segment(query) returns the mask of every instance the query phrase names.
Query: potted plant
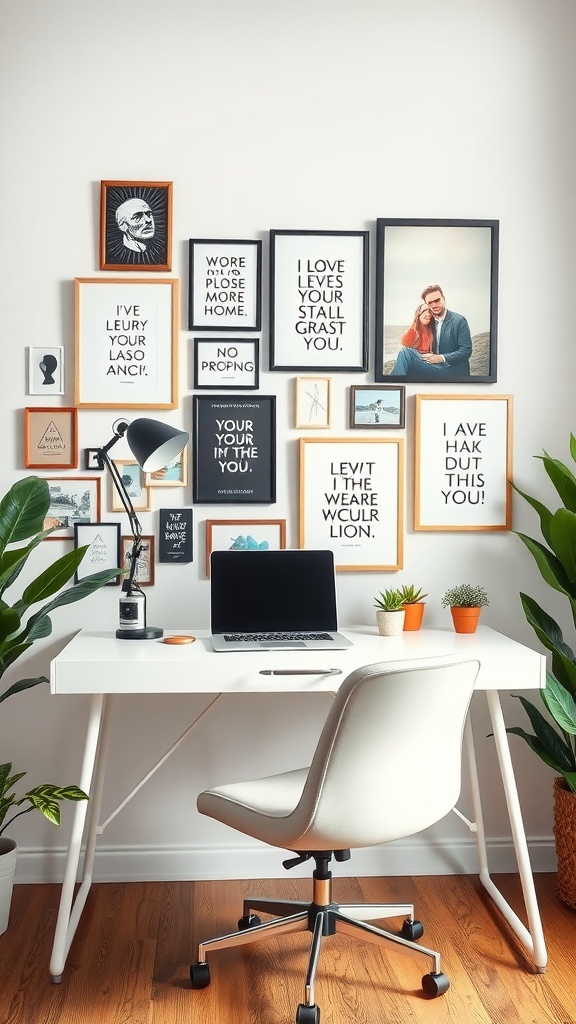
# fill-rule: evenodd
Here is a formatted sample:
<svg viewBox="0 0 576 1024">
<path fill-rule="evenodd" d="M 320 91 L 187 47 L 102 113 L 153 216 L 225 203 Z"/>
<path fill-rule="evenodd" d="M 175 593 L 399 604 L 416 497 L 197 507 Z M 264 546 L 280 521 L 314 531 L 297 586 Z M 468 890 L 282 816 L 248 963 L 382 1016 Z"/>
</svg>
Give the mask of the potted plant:
<svg viewBox="0 0 576 1024">
<path fill-rule="evenodd" d="M 0 678 L 39 639 L 49 636 L 52 631 L 51 612 L 58 607 L 79 601 L 108 583 L 123 571 L 119 569 L 107 570 L 88 576 L 69 588 L 62 589 L 70 581 L 83 558 L 88 546 L 79 547 L 57 559 L 35 579 L 23 587 L 20 597 L 11 606 L 6 602 L 6 594 L 15 584 L 32 551 L 56 528 L 43 530 L 49 506 L 49 491 L 47 481 L 31 475 L 15 483 L 0 502 Z M 58 786 L 46 783 L 34 787 L 18 797 L 13 789 L 26 773 L 13 771 L 11 762 L 0 763 L 0 934 L 7 926 L 17 849 L 15 841 L 5 836 L 5 831 L 17 817 L 36 809 L 56 825 L 60 820 L 60 801 L 88 799 L 76 785 Z M 19 679 L 0 695 L 0 703 L 17 693 L 49 681 L 47 676 Z M 39 608 L 32 612 L 32 607 L 40 604 Z M 11 811 L 15 812 L 6 820 Z"/>
<path fill-rule="evenodd" d="M 428 595 L 422 592 L 422 589 L 417 589 L 412 585 L 404 585 L 400 587 L 400 593 L 402 597 L 405 614 L 403 629 L 406 631 L 412 631 L 419 630 L 421 626 L 425 607 L 424 600 Z"/>
<path fill-rule="evenodd" d="M 554 724 L 531 702 L 518 695 L 535 733 L 530 734 L 520 727 L 510 727 L 507 731 L 523 738 L 540 759 L 557 773 L 554 785 L 554 832 L 558 865 L 557 872 L 557 890 L 561 900 L 576 910 L 576 656 L 572 646 L 565 641 L 560 625 L 532 598 L 521 592 L 520 597 L 526 618 L 542 644 L 551 654 L 551 671 L 547 672 L 545 688 L 540 693 L 543 704 Z M 544 543 L 515 531 L 532 555 L 545 582 L 567 599 L 572 621 L 576 624 L 576 478 L 569 467 L 545 453 L 540 458 L 561 502 L 560 506 L 553 512 L 535 498 L 514 487 L 538 514 Z M 570 434 L 570 454 L 576 463 L 576 438 Z"/>
<path fill-rule="evenodd" d="M 447 590 L 441 601 L 442 607 L 450 607 L 455 631 L 461 633 L 472 633 L 476 631 L 481 608 L 489 605 L 488 595 L 483 587 L 469 584 L 462 584 Z"/>
<path fill-rule="evenodd" d="M 390 588 L 382 592 L 374 600 L 374 606 L 377 610 L 376 616 L 379 634 L 383 636 L 396 636 L 401 634 L 403 629 L 405 614 L 401 592 L 397 589 Z"/>
</svg>

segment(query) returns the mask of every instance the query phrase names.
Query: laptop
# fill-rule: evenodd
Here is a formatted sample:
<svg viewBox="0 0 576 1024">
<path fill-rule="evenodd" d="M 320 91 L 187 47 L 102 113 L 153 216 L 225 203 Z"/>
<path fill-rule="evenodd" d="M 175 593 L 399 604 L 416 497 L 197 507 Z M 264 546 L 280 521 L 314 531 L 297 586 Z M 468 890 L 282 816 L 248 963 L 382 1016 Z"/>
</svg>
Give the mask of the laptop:
<svg viewBox="0 0 576 1024">
<path fill-rule="evenodd" d="M 338 632 L 334 559 L 332 551 L 316 550 L 285 549 L 280 551 L 236 550 L 213 551 L 211 555 L 211 622 L 212 642 L 215 651 L 302 650 L 337 650 L 351 647 L 353 643 Z"/>
</svg>

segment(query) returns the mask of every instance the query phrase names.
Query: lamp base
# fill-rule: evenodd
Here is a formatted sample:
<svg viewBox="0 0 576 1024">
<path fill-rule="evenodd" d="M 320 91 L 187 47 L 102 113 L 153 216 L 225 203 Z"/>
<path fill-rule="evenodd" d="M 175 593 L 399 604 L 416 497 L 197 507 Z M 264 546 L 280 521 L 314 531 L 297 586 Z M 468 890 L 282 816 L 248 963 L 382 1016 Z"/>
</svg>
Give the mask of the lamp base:
<svg viewBox="0 0 576 1024">
<path fill-rule="evenodd" d="M 133 630 L 120 628 L 116 630 L 116 638 L 126 640 L 141 640 L 156 639 L 163 636 L 163 628 L 149 626 L 142 629 Z"/>
</svg>

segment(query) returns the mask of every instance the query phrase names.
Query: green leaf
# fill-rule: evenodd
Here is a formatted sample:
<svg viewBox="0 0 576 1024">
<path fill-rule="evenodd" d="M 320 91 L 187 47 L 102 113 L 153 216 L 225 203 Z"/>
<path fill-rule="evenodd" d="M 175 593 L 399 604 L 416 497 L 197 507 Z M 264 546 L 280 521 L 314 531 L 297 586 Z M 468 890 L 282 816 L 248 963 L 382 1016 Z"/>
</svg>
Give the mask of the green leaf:
<svg viewBox="0 0 576 1024">
<path fill-rule="evenodd" d="M 11 587 L 18 577 L 30 554 L 49 534 L 53 533 L 55 528 L 51 528 L 37 534 L 29 544 L 24 547 L 12 549 L 4 552 L 0 560 L 0 596 L 6 590 Z"/>
<path fill-rule="evenodd" d="M 533 704 L 520 695 L 514 695 L 520 700 L 534 730 L 536 737 L 551 759 L 557 764 L 561 765 L 564 770 L 576 770 L 576 766 L 572 752 L 570 748 L 554 728 Z"/>
<path fill-rule="evenodd" d="M 553 588 L 570 597 L 576 596 L 572 594 L 569 580 L 559 559 L 541 543 L 517 531 L 515 535 L 520 538 L 533 556 L 544 580 Z"/>
<path fill-rule="evenodd" d="M 557 492 L 564 506 L 570 510 L 576 512 L 576 479 L 568 467 L 558 460 L 552 458 L 546 453 L 542 456 L 538 456 L 543 462 L 545 469 Z"/>
<path fill-rule="evenodd" d="M 0 555 L 4 552 L 5 547 L 9 544 L 24 540 L 40 532 L 49 507 L 49 490 L 47 481 L 34 476 L 30 476 L 16 482 L 10 489 L 0 503 Z"/>
<path fill-rule="evenodd" d="M 60 593 L 50 602 L 44 606 L 28 620 L 24 631 L 20 634 L 20 638 L 27 638 L 33 634 L 33 630 L 40 621 L 57 607 L 61 607 L 82 600 L 119 576 L 125 573 L 125 569 L 115 568 L 117 569 L 104 570 L 86 577 L 70 588 Z"/>
<path fill-rule="evenodd" d="M 548 672 L 546 686 L 542 693 L 542 697 L 549 712 L 562 730 L 572 735 L 576 735 L 576 702 L 570 693 L 558 681 L 552 674 Z"/>
<path fill-rule="evenodd" d="M 62 588 L 73 576 L 85 555 L 89 545 L 84 545 L 67 553 L 58 559 L 35 579 L 23 592 L 20 604 L 27 608 L 34 604 L 51 596 Z"/>
<path fill-rule="evenodd" d="M 541 760 L 559 774 L 564 774 L 562 767 L 554 761 L 541 743 L 536 737 L 529 734 L 519 727 L 509 727 L 505 729 L 507 733 L 519 736 L 525 740 L 528 745 Z"/>
<path fill-rule="evenodd" d="M 574 655 L 570 647 L 565 643 L 561 629 L 558 624 L 548 613 L 544 611 L 534 599 L 521 592 L 520 597 L 523 609 L 527 620 L 541 640 L 545 647 L 551 651 L 559 650 L 569 659 L 574 660 Z"/>
<path fill-rule="evenodd" d="M 17 693 L 36 686 L 42 683 L 48 683 L 49 681 L 48 677 L 44 676 L 35 677 L 22 679 L 13 684 L 6 691 L 0 695 L 0 702 Z"/>
<path fill-rule="evenodd" d="M 14 609 L 6 606 L 0 610 L 0 643 L 8 637 L 17 632 L 20 626 L 20 617 Z"/>
<path fill-rule="evenodd" d="M 571 584 L 576 581 L 576 513 L 562 508 L 557 510 L 550 520 L 550 546 L 560 562 Z"/>
<path fill-rule="evenodd" d="M 512 484 L 513 489 L 519 494 L 532 506 L 539 516 L 540 520 L 540 528 L 543 536 L 546 543 L 550 546 L 549 523 L 553 513 L 537 499 L 529 495 L 513 483 Z"/>
</svg>

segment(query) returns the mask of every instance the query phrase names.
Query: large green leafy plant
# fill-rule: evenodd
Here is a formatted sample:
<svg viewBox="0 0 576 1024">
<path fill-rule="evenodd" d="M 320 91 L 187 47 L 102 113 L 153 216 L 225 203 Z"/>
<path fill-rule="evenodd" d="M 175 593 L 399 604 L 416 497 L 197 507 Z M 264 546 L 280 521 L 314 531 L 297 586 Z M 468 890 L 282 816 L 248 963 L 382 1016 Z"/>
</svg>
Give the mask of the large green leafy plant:
<svg viewBox="0 0 576 1024">
<path fill-rule="evenodd" d="M 47 481 L 31 475 L 15 483 L 0 502 L 0 678 L 39 639 L 49 636 L 52 631 L 51 614 L 56 608 L 82 600 L 119 575 L 120 569 L 107 570 L 91 575 L 63 590 L 74 575 L 89 545 L 74 549 L 56 560 L 36 578 L 24 587 L 19 598 L 11 605 L 7 603 L 7 594 L 16 583 L 31 553 L 54 529 L 43 530 L 49 506 L 49 491 Z M 61 787 L 43 783 L 18 798 L 12 789 L 26 773 L 12 774 L 12 763 L 0 764 L 0 836 L 16 817 L 37 809 L 56 825 L 60 820 L 60 801 L 87 799 L 86 794 L 75 785 Z M 0 703 L 16 693 L 49 681 L 45 675 L 19 679 L 0 695 Z"/>
<path fill-rule="evenodd" d="M 551 672 L 547 672 L 546 687 L 539 693 L 554 724 L 531 702 L 518 695 L 535 733 L 530 734 L 520 727 L 511 727 L 507 731 L 522 737 L 542 760 L 564 778 L 569 789 L 576 794 L 576 658 L 573 650 L 565 640 L 560 625 L 532 598 L 521 592 L 522 606 L 527 619 L 540 641 L 551 654 Z M 545 582 L 566 597 L 573 623 L 576 628 L 576 478 L 569 467 L 545 453 L 540 458 L 562 504 L 553 512 L 538 500 L 515 486 L 515 490 L 532 506 L 539 516 L 543 543 L 522 533 L 517 534 L 532 554 Z M 570 454 L 576 463 L 576 438 L 570 434 Z"/>
</svg>

